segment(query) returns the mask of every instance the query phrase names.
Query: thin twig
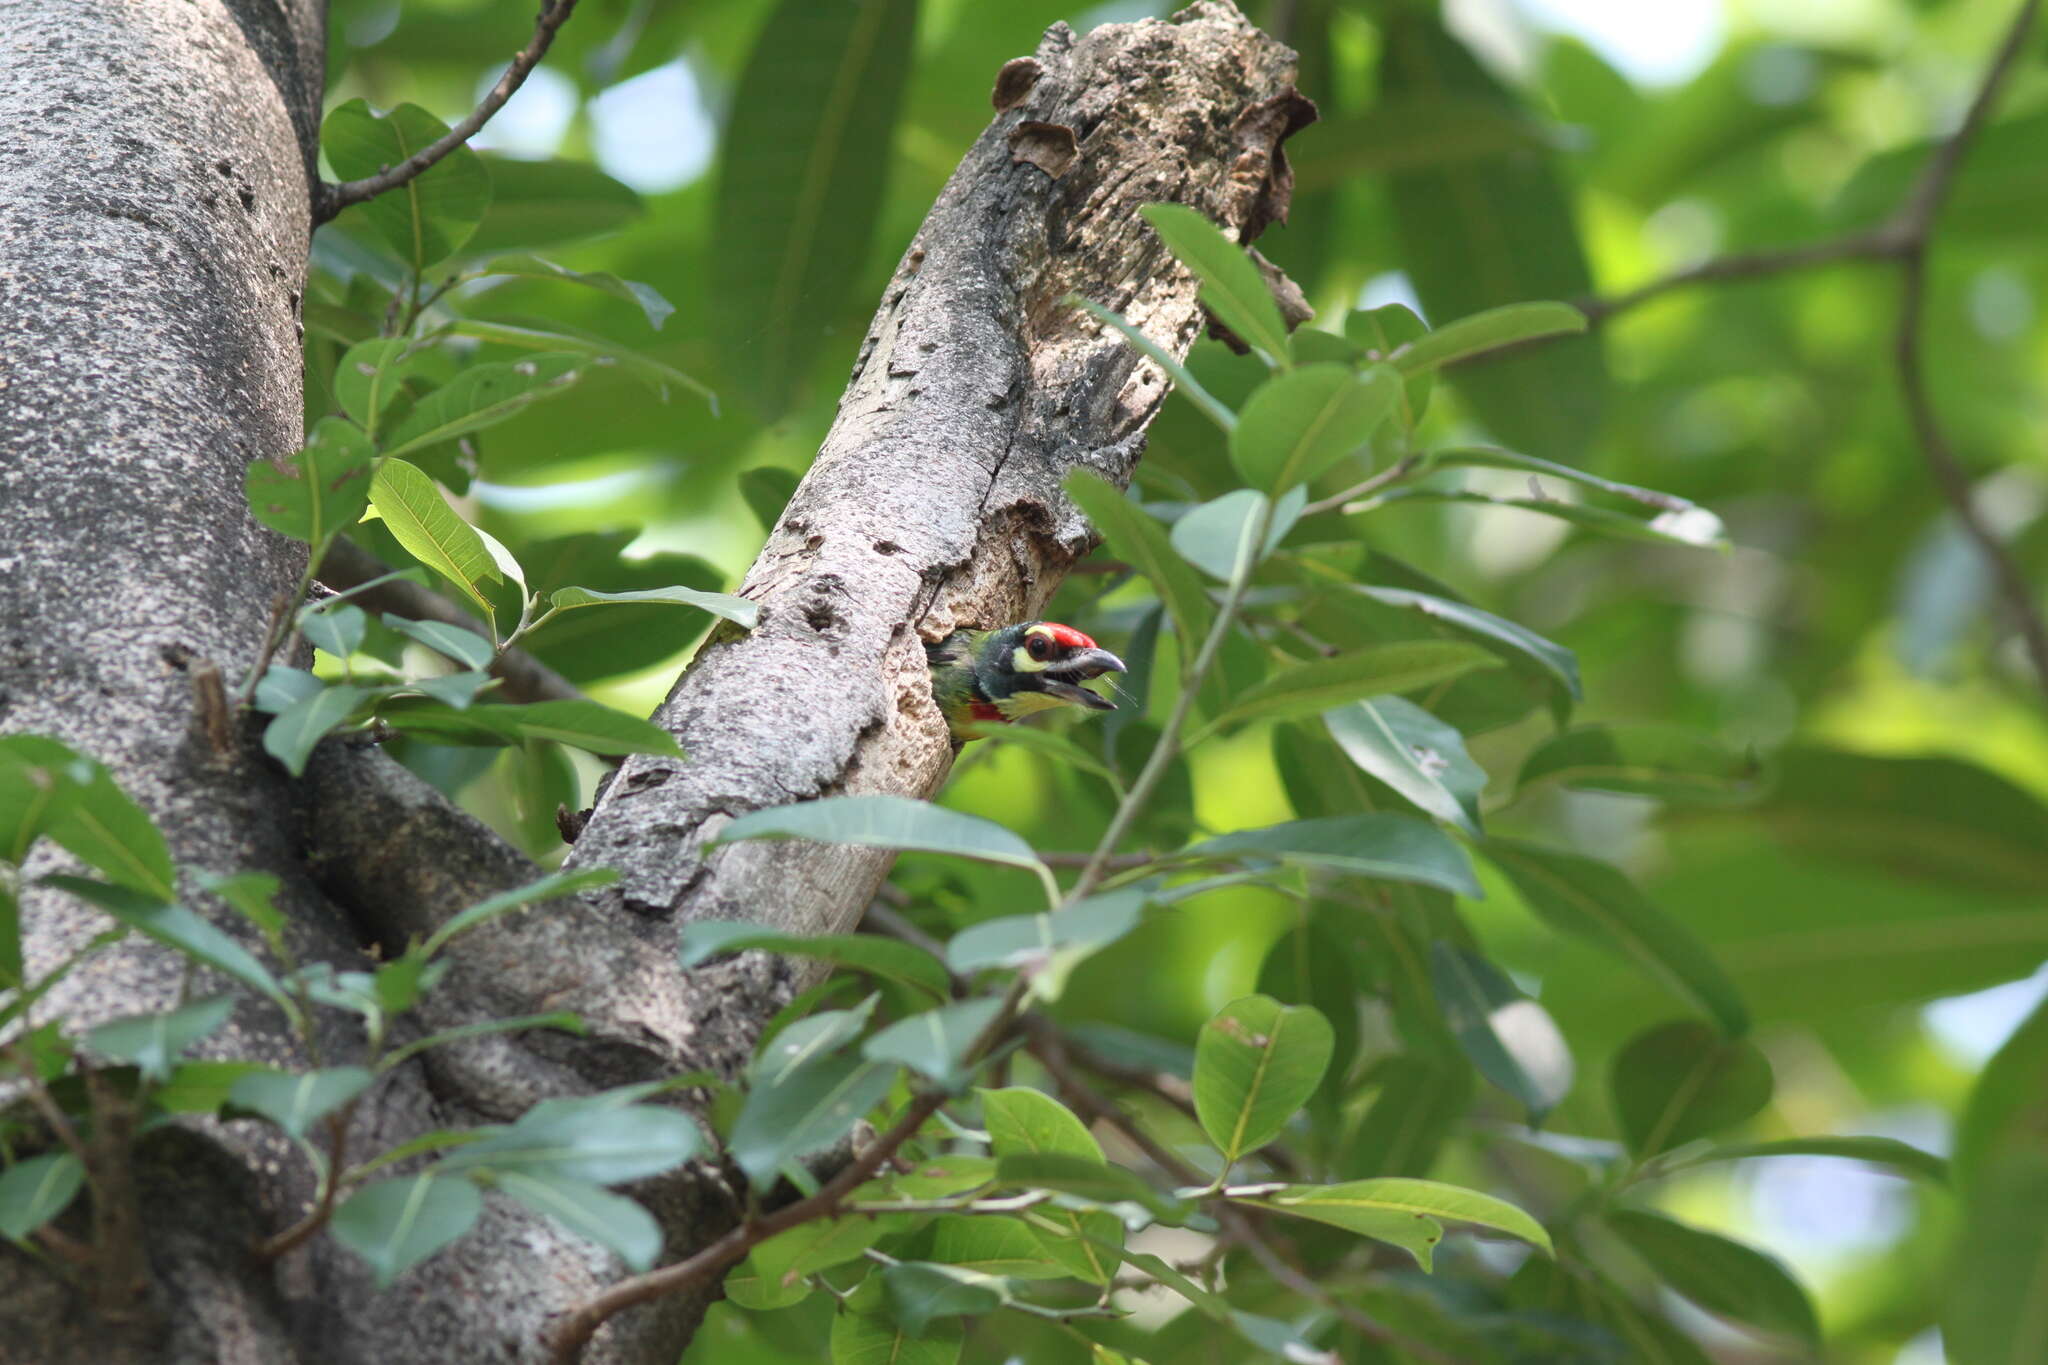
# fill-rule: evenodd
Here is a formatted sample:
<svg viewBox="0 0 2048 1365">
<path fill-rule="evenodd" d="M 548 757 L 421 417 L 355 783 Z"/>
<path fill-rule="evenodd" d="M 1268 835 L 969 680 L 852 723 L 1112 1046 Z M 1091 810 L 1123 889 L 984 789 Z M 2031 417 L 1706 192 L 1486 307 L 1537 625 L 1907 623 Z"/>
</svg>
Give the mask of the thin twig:
<svg viewBox="0 0 2048 1365">
<path fill-rule="evenodd" d="M 1460 1361 L 1373 1318 L 1357 1308 L 1337 1300 L 1307 1276 L 1286 1263 L 1266 1241 L 1244 1209 L 1216 1199 L 1210 1203 L 1229 1240 L 1249 1249 L 1274 1279 L 1302 1297 L 1322 1307 L 1367 1337 L 1399 1348 L 1436 1365 L 1463 1365 Z M 1113 1126 L 1172 1178 L 1185 1185 L 1209 1185 L 1209 1179 L 1157 1141 L 1116 1104 L 1093 1089 L 1070 1065 L 1065 1043 L 1054 1030 L 1041 1030 L 1030 1046 L 1071 1106 L 1091 1118 Z"/>
<path fill-rule="evenodd" d="M 1670 292 L 1693 285 L 1763 278 L 1828 264 L 1848 262 L 1879 262 L 1896 257 L 1898 248 L 1893 229 L 1888 226 L 1816 243 L 1742 253 L 1716 258 L 1662 277 L 1616 296 L 1579 299 L 1574 305 L 1586 314 L 1590 325 L 1596 325 Z M 1505 348 L 1488 356 L 1507 354 Z"/>
<path fill-rule="evenodd" d="M 488 638 L 479 622 L 441 595 L 404 579 L 392 579 L 357 596 L 358 603 L 373 611 L 387 611 L 407 619 L 435 621 L 468 630 L 482 638 Z M 508 701 L 580 700 L 583 694 L 571 683 L 528 652 L 509 648 L 494 658 L 487 671 L 502 681 L 501 695 Z M 349 541 L 338 539 L 331 544 L 317 567 L 318 581 L 343 592 L 393 572 L 381 560 Z"/>
<path fill-rule="evenodd" d="M 577 0 L 548 0 L 537 17 L 533 38 L 513 58 L 509 66 L 478 106 L 445 135 L 420 151 L 370 177 L 334 184 L 322 184 L 315 196 L 313 215 L 315 226 L 329 221 L 342 211 L 409 182 L 468 142 L 511 97 L 549 49 L 557 31 L 572 12 Z"/>
<path fill-rule="evenodd" d="M 1939 426 L 1925 376 L 1920 337 L 1925 304 L 1925 259 L 1933 225 L 1971 141 L 1983 126 L 2023 45 L 2039 8 L 2039 0 L 2024 1 L 1959 128 L 1935 152 L 1898 219 L 1906 245 L 1901 254 L 1901 302 L 1895 342 L 1895 356 L 1905 401 L 1921 452 L 1936 485 L 1990 569 L 2003 604 L 2024 645 L 2038 685 L 2048 692 L 2048 632 L 2031 586 L 1999 536 L 1984 519 L 1972 498 L 1969 478 Z"/>
<path fill-rule="evenodd" d="M 1916 440 L 1936 487 L 1988 566 L 2004 609 L 2021 639 L 2040 688 L 2048 693 L 2048 630 L 2032 588 L 2005 545 L 1973 505 L 1969 477 L 1938 424 L 1926 379 L 1920 337 L 1925 308 L 1926 259 L 1936 222 L 1965 156 L 1986 124 L 2036 19 L 2041 0 L 2023 0 L 1991 61 L 1959 126 L 1936 146 L 1908 194 L 1889 219 L 1877 227 L 1826 241 L 1721 257 L 1666 276 L 1616 296 L 1583 298 L 1574 302 L 1595 326 L 1664 294 L 1695 284 L 1761 278 L 1839 262 L 1891 262 L 1900 269 L 1901 299 L 1893 354 Z M 1555 340 L 1545 338 L 1486 353 L 1488 362 Z"/>
<path fill-rule="evenodd" d="M 1406 477 L 1419 463 L 1419 456 L 1411 454 L 1357 484 L 1338 493 L 1304 506 L 1298 516 L 1303 519 L 1340 508 L 1347 503 L 1367 496 L 1392 483 Z"/>
<path fill-rule="evenodd" d="M 1257 548 L 1263 545 L 1272 521 L 1273 502 L 1264 498 L 1240 535 L 1238 560 L 1215 619 L 1182 681 L 1180 693 L 1145 765 L 1120 804 L 1091 857 L 1067 895 L 1068 904 L 1084 898 L 1101 882 L 1116 849 L 1180 750 L 1180 738 L 1196 698 L 1227 637 L 1248 588 L 1258 556 Z"/>
<path fill-rule="evenodd" d="M 348 1126 L 353 1119 L 358 1101 L 352 1099 L 337 1113 L 327 1118 L 329 1147 L 325 1176 L 315 1205 L 299 1222 L 272 1237 L 259 1241 L 254 1250 L 259 1259 L 274 1259 L 304 1242 L 328 1223 L 336 1205 L 338 1192 L 343 1180 Z"/>
<path fill-rule="evenodd" d="M 743 1258 L 757 1243 L 797 1225 L 839 1213 L 847 1196 L 891 1159 L 950 1098 L 943 1090 L 917 1094 L 894 1125 L 809 1196 L 735 1228 L 686 1259 L 619 1282 L 575 1308 L 552 1328 L 547 1339 L 555 1365 L 575 1365 L 594 1333 L 611 1317 L 635 1306 L 684 1291 Z M 1010 1030 L 1027 1000 L 1028 984 L 1021 975 L 1011 985 L 995 1015 L 963 1054 L 969 1062 L 984 1055 Z"/>
</svg>

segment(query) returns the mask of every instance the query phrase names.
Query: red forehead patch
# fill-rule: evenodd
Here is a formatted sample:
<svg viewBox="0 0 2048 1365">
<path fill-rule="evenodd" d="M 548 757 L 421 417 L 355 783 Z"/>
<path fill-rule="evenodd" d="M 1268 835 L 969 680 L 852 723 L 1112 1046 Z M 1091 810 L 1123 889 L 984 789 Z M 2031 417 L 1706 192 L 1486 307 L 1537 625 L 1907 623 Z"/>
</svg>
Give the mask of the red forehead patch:
<svg viewBox="0 0 2048 1365">
<path fill-rule="evenodd" d="M 1044 627 L 1056 644 L 1069 649 L 1090 649 L 1095 647 L 1095 643 L 1090 637 L 1075 629 L 1060 623 L 1045 622 Z"/>
</svg>

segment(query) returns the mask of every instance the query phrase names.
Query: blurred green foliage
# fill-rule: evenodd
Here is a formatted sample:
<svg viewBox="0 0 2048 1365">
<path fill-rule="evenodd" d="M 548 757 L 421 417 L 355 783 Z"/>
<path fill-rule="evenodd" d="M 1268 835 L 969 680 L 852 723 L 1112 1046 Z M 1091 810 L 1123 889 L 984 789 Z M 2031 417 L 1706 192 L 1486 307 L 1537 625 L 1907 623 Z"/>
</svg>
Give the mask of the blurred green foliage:
<svg viewBox="0 0 2048 1365">
<path fill-rule="evenodd" d="M 1585 693 L 1572 724 L 1663 728 L 1708 748 L 1666 767 L 1717 794 L 1573 769 L 1516 783 L 1570 701 L 1565 678 L 1530 661 L 1460 677 L 1431 706 L 1465 733 L 1487 831 L 1611 863 L 1712 953 L 1751 1015 L 1769 1101 L 1731 1105 L 1732 1140 L 1885 1132 L 1943 1150 L 1955 1113 L 1984 1114 L 1986 1167 L 1953 1193 L 1929 1182 L 1864 1184 L 1825 1158 L 1799 1158 L 1809 1195 L 1765 1159 L 1672 1171 L 1630 1198 L 1779 1254 L 1817 1298 L 1827 1361 L 1887 1365 L 1949 1313 L 1968 1319 L 1968 1360 L 2010 1360 L 2013 1266 L 2042 1263 L 2048 1197 L 2012 1097 L 2043 1093 L 2038 1057 L 1994 1067 L 1972 1103 L 1972 1064 L 1929 1030 L 1926 1001 L 2028 976 L 2048 953 L 2048 735 L 2040 698 L 1912 441 L 1889 356 L 1898 285 L 1888 269 L 1848 264 L 1671 293 L 1589 336 L 1407 390 L 1430 449 L 1491 442 L 1713 509 L 1733 551 L 1612 538 L 1505 500 L 1566 496 L 1563 480 L 1522 470 L 1469 470 L 1462 487 L 1491 501 L 1389 500 L 1366 515 L 1310 514 L 1261 587 L 1338 580 L 1461 599 L 1570 649 Z M 806 466 L 890 267 L 987 112 L 992 74 L 1051 23 L 1133 18 L 1155 7 L 954 0 L 583 0 L 532 86 L 495 126 L 490 205 L 464 252 L 521 252 L 648 286 L 676 310 L 660 325 L 633 295 L 518 274 L 460 288 L 446 300 L 485 361 L 524 359 L 513 327 L 603 339 L 717 391 L 717 404 L 622 361 L 426 463 L 543 586 L 731 588 L 755 551 L 783 472 Z M 1881 218 L 1967 100 L 2014 7 L 1877 0 L 1824 23 L 1786 7 L 1731 11 L 1721 49 L 1677 85 L 1636 83 L 1587 45 L 1512 18 L 1507 39 L 1477 46 L 1426 2 L 1271 0 L 1250 10 L 1295 45 L 1324 120 L 1289 143 L 1300 181 L 1292 219 L 1258 244 L 1300 283 L 1331 332 L 1360 304 L 1409 303 L 1433 326 L 1502 303 L 1617 293 L 1715 254 L 1820 240 Z M 1404 983 L 1391 964 L 1432 937 L 1452 939 L 1554 1018 L 1576 1076 L 1543 1131 L 1639 1146 L 1648 1139 L 1604 1083 L 1633 1040 L 1690 1012 L 1686 997 L 1559 926 L 1511 868 L 1480 860 L 1481 901 L 1420 888 L 1373 930 L 1260 886 L 1229 886 L 1180 902 L 1077 968 L 1054 1013 L 1101 1050 L 1172 1070 L 1217 1007 L 1251 993 L 1363 1009 L 1341 1026 L 1352 1082 L 1326 1102 L 1332 1164 L 1352 1175 L 1422 1175 L 1502 1188 L 1551 1221 L 1573 1209 L 1600 1162 L 1521 1125 L 1528 1105 L 1452 1045 L 1429 1050 L 1429 965 Z M 2048 78 L 2037 31 L 1935 234 L 1925 340 L 1936 404 L 1990 518 L 2036 584 L 2048 578 L 2043 382 Z M 1471 1360 L 1451 1320 L 1516 1306 L 1602 1326 L 1634 1354 L 1525 1354 L 1519 1359 L 1813 1359 L 1798 1348 L 1669 1326 L 1642 1289 L 1700 1254 L 1687 1233 L 1636 1211 L 1564 1248 L 1616 1273 L 1596 1282 L 1530 1269 L 1504 1283 L 1495 1245 L 1445 1244 L 1434 1280 L 1343 1260 L 1305 1223 L 1299 1253 L 1368 1311 Z M 1206 744 L 1174 769 L 1129 844 L 1142 849 L 1399 801 L 1380 774 L 1345 763 L 1313 720 L 1266 722 Z M 329 101 L 460 115 L 527 34 L 527 7 L 473 0 L 335 0 Z M 1102 778 L 1026 746 L 985 743 L 962 764 L 944 803 L 1000 821 L 1041 851 L 1091 848 L 1115 802 Z M 1180 663 L 1144 583 L 1091 573 L 1073 578 L 1051 610 L 1131 657 L 1151 711 L 1073 737 L 1128 779 L 1175 694 Z M 320 232 L 308 302 L 308 424 L 342 409 L 328 378 L 389 292 L 376 224 L 359 208 Z M 536 637 L 547 661 L 607 701 L 644 714 L 691 642 L 593 611 L 570 620 L 588 639 Z M 895 881 L 931 933 L 1043 908 L 1028 872 L 907 854 Z M 1210 421 L 1178 396 L 1160 416 L 1138 482 L 1146 504 L 1193 506 L 1239 486 Z M 715 1311 L 691 1360 L 815 1360 L 834 1313 L 821 1294 L 786 1308 Z M 1101 1340 L 1155 1362 L 1260 1358 L 1188 1311 Z M 1348 650 L 1413 635 L 1396 603 L 1351 597 L 1299 615 L 1302 634 Z M 1716 1243 L 1742 1289 L 1690 1294 L 1707 1309 L 1804 1334 L 1809 1324 L 1768 1273 Z M 1050 1324 L 999 1311 L 966 1333 L 966 1359 L 1085 1360 Z M 470 804 L 542 848 L 547 822 L 520 821 L 517 762 L 464 786 Z M 1204 341 L 1187 364 L 1210 392 L 1237 408 L 1265 370 Z M 1252 1313 L 1298 1313 L 1246 1268 L 1234 1301 Z M 1410 1358 L 1337 1329 L 1317 1339 L 1355 1360 Z M 1324 474 L 1311 499 L 1361 478 L 1356 463 Z M 1276 965 L 1311 941 L 1315 970 Z M 1759 800 L 1721 799 L 1754 772 Z"/>
</svg>

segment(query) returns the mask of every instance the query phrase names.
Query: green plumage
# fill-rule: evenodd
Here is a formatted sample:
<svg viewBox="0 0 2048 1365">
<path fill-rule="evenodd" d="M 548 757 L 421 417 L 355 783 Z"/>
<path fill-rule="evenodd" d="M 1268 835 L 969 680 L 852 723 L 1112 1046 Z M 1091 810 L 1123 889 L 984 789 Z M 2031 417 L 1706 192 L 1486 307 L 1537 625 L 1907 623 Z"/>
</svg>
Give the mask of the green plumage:
<svg viewBox="0 0 2048 1365">
<path fill-rule="evenodd" d="M 962 630 L 926 647 L 934 696 L 957 742 L 971 737 L 964 731 L 977 724 L 1007 722 L 1062 705 L 1109 711 L 1115 704 L 1079 685 L 1108 672 L 1126 671 L 1122 661 L 1073 628 L 1049 622 L 1025 622 L 993 630 Z"/>
</svg>

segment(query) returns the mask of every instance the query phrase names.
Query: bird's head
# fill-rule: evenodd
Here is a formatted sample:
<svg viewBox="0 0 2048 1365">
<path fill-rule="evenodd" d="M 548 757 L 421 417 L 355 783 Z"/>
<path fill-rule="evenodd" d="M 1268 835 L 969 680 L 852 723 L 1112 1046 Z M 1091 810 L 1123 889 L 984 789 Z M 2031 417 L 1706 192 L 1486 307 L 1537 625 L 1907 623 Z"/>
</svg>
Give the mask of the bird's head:
<svg viewBox="0 0 2048 1365">
<path fill-rule="evenodd" d="M 1107 673 L 1127 671 L 1123 661 L 1074 628 L 1054 622 L 1033 621 L 984 632 L 963 631 L 930 648 L 935 692 L 956 732 L 976 722 L 1011 721 L 1065 704 L 1093 710 L 1115 710 L 1115 703 L 1081 685 Z"/>
</svg>

